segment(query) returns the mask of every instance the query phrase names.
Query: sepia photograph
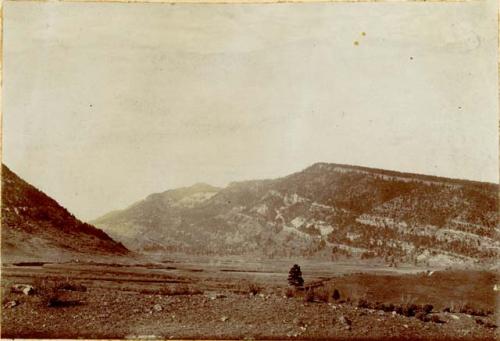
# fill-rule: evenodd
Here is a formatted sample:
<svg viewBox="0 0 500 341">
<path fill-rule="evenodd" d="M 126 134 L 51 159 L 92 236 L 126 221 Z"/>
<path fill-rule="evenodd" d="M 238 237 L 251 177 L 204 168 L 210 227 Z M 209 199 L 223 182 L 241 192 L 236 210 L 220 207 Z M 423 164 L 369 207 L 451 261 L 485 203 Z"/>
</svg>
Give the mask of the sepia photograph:
<svg viewBox="0 0 500 341">
<path fill-rule="evenodd" d="M 378 340 L 495 340 L 499 338 L 500 278 L 499 169 L 498 2 L 494 0 L 444 1 L 320 1 L 176 2 L 37 1 L 2 1 L 1 245 L 1 339 L 5 339 Z"/>
</svg>

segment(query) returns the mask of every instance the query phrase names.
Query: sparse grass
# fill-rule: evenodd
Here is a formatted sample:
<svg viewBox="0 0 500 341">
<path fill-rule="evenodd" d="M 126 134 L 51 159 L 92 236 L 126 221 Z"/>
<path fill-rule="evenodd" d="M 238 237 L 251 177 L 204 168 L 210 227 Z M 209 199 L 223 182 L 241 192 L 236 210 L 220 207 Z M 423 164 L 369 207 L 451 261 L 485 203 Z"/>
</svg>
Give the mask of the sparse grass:
<svg viewBox="0 0 500 341">
<path fill-rule="evenodd" d="M 203 291 L 193 288 L 186 284 L 180 284 L 175 286 L 168 286 L 153 289 L 149 288 L 140 289 L 139 291 L 141 294 L 156 295 L 174 296 L 177 295 L 196 295 L 203 294 Z"/>
<path fill-rule="evenodd" d="M 498 282 L 499 276 L 491 271 L 471 271 L 453 270 L 451 271 L 435 271 L 432 276 L 410 275 L 387 275 L 360 273 L 335 278 L 335 287 L 339 289 L 342 300 L 356 301 L 357 297 L 365 297 L 371 302 L 384 302 L 399 305 L 403 303 L 413 303 L 421 305 L 432 304 L 435 311 L 442 311 L 446 306 L 451 311 L 459 312 L 461 310 L 452 307 L 452 302 L 466 301 L 475 310 L 482 310 L 486 313 L 495 311 L 495 293 L 490 289 Z"/>
<path fill-rule="evenodd" d="M 33 300 L 42 305 L 48 307 L 66 307 L 79 305 L 83 303 L 78 300 L 69 300 L 62 295 L 61 291 L 77 291 L 84 292 L 87 290 L 86 286 L 75 282 L 71 282 L 61 277 L 54 277 L 49 279 L 39 278 L 35 278 L 32 282 L 34 289 L 34 297 L 29 296 L 22 294 L 17 294 L 16 300 L 20 301 Z"/>
<path fill-rule="evenodd" d="M 288 287 L 285 291 L 285 295 L 287 298 L 291 298 L 295 296 L 296 294 L 296 290 L 290 287 Z"/>
<path fill-rule="evenodd" d="M 304 301 L 307 302 L 313 302 L 315 299 L 315 292 L 314 288 L 310 288 L 306 290 L 304 296 Z"/>
<path fill-rule="evenodd" d="M 64 281 L 66 282 L 59 283 L 55 286 L 59 290 L 74 291 L 85 292 L 87 291 L 87 287 L 82 284 L 77 283 L 68 281 Z"/>
<path fill-rule="evenodd" d="M 360 291 L 357 287 L 348 287 L 347 289 L 343 291 L 342 297 L 345 297 L 345 300 L 349 303 L 356 303 L 360 301 L 361 300 L 365 299 L 365 295 L 362 295 Z"/>
<path fill-rule="evenodd" d="M 483 309 L 476 307 L 469 303 L 464 301 L 453 301 L 450 306 L 443 309 L 444 312 L 458 313 L 469 314 L 467 315 L 478 316 L 485 316 L 489 315 L 493 313 L 492 311 Z"/>
<path fill-rule="evenodd" d="M 446 322 L 442 321 L 438 315 L 432 315 L 430 319 L 431 322 L 438 323 L 444 323 Z"/>
<path fill-rule="evenodd" d="M 255 295 L 261 292 L 262 290 L 262 288 L 254 283 L 250 283 L 248 286 L 248 292 L 254 295 Z"/>
<path fill-rule="evenodd" d="M 390 312 L 394 311 L 398 314 L 410 317 L 414 316 L 422 320 L 425 320 L 427 315 L 433 311 L 433 305 L 429 304 L 420 305 L 415 303 L 412 298 L 408 296 L 404 296 L 400 304 L 387 303 L 379 302 L 370 302 L 365 298 L 361 298 L 354 304 L 359 308 L 378 310 L 386 312 Z"/>
<path fill-rule="evenodd" d="M 319 287 L 313 291 L 316 302 L 317 301 L 328 303 L 330 299 L 331 295 L 332 297 L 331 290 L 327 287 Z"/>
<path fill-rule="evenodd" d="M 73 305 L 77 305 L 77 301 L 68 301 L 63 299 L 59 292 L 60 288 L 64 286 L 65 282 L 52 281 L 54 282 L 44 282 L 40 284 L 36 287 L 36 294 L 40 297 L 40 301 L 44 306 L 51 307 L 64 307 Z"/>
<path fill-rule="evenodd" d="M 310 288 L 306 289 L 304 296 L 304 300 L 307 302 L 322 302 L 327 303 L 331 301 L 329 300 L 333 300 L 334 292 L 337 290 L 338 294 L 338 290 L 334 288 L 328 285 L 324 285 L 318 287 Z"/>
</svg>

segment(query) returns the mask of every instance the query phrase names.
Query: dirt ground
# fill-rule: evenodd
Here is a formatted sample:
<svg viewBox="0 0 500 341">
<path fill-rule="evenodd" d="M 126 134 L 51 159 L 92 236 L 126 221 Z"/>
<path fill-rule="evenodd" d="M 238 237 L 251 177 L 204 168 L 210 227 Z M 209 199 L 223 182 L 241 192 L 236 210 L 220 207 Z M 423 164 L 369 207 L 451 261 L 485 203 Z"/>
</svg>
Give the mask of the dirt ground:
<svg viewBox="0 0 500 341">
<path fill-rule="evenodd" d="M 362 273 L 350 270 L 342 273 L 341 264 L 329 271 L 304 271 L 306 285 L 317 284 L 319 288 L 338 288 L 341 299 L 305 298 L 306 292 L 289 290 L 286 281 L 288 263 L 273 267 L 228 267 L 228 263 L 196 266 L 190 263 L 168 262 L 153 263 L 120 265 L 89 263 L 3 265 L 2 274 L 2 338 L 72 338 L 255 339 L 359 338 L 454 339 L 494 339 L 498 336 L 497 293 L 492 288 L 498 280 L 494 273 L 483 271 L 448 271 L 429 274 L 420 270 L 399 272 L 375 267 Z M 433 304 L 433 309 L 428 315 L 427 322 L 395 312 L 363 307 L 359 304 L 360 300 L 371 302 Z M 10 288 L 17 283 L 33 284 L 35 291 L 30 295 L 11 293 Z M 51 295 L 56 297 L 63 306 L 48 306 L 47 301 Z M 55 290 L 53 286 L 62 284 L 72 285 Z M 465 306 L 474 307 L 473 311 L 459 310 Z M 14 307 L 7 306 L 13 301 L 17 302 Z"/>
</svg>

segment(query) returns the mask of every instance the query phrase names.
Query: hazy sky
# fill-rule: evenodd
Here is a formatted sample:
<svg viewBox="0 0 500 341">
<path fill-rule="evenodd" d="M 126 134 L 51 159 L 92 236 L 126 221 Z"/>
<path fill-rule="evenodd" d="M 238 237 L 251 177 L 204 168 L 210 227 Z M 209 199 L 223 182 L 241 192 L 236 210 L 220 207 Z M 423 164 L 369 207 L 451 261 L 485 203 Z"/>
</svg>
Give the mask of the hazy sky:
<svg viewBox="0 0 500 341">
<path fill-rule="evenodd" d="M 149 194 L 201 181 L 220 186 L 235 180 L 275 177 L 298 171 L 318 161 L 342 163 L 494 182 L 498 181 L 497 33 L 496 0 L 447 3 L 372 3 L 273 4 L 261 5 L 124 4 L 37 2 L 6 2 L 4 7 L 3 162 L 23 178 L 49 194 L 81 219 L 92 219 L 111 210 L 125 207 Z"/>
</svg>

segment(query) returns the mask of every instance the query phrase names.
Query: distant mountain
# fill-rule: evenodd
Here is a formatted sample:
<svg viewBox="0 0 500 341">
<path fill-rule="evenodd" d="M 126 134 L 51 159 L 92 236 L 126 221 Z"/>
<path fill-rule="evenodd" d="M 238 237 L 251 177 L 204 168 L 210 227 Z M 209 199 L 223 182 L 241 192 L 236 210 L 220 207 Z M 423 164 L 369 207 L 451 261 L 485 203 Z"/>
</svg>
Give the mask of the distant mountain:
<svg viewBox="0 0 500 341">
<path fill-rule="evenodd" d="M 202 185 L 154 194 L 124 210 L 110 213 L 92 222 L 132 249 L 151 251 L 174 251 L 204 254 L 262 255 L 266 257 L 301 256 L 336 258 L 350 257 L 367 258 L 379 257 L 388 261 L 423 262 L 451 264 L 493 260 L 500 254 L 500 244 L 497 239 L 498 227 L 498 185 L 345 165 L 318 163 L 302 171 L 279 179 L 236 182 L 223 189 Z"/>
<path fill-rule="evenodd" d="M 2 203 L 1 207 L 2 217 L 1 235 L 2 251 L 2 258 L 8 258 L 12 259 L 17 257 L 34 258 L 52 258 L 65 255 L 115 255 L 125 254 L 129 251 L 122 244 L 111 239 L 105 232 L 77 219 L 55 201 L 19 177 L 6 166 L 2 164 Z"/>
</svg>

